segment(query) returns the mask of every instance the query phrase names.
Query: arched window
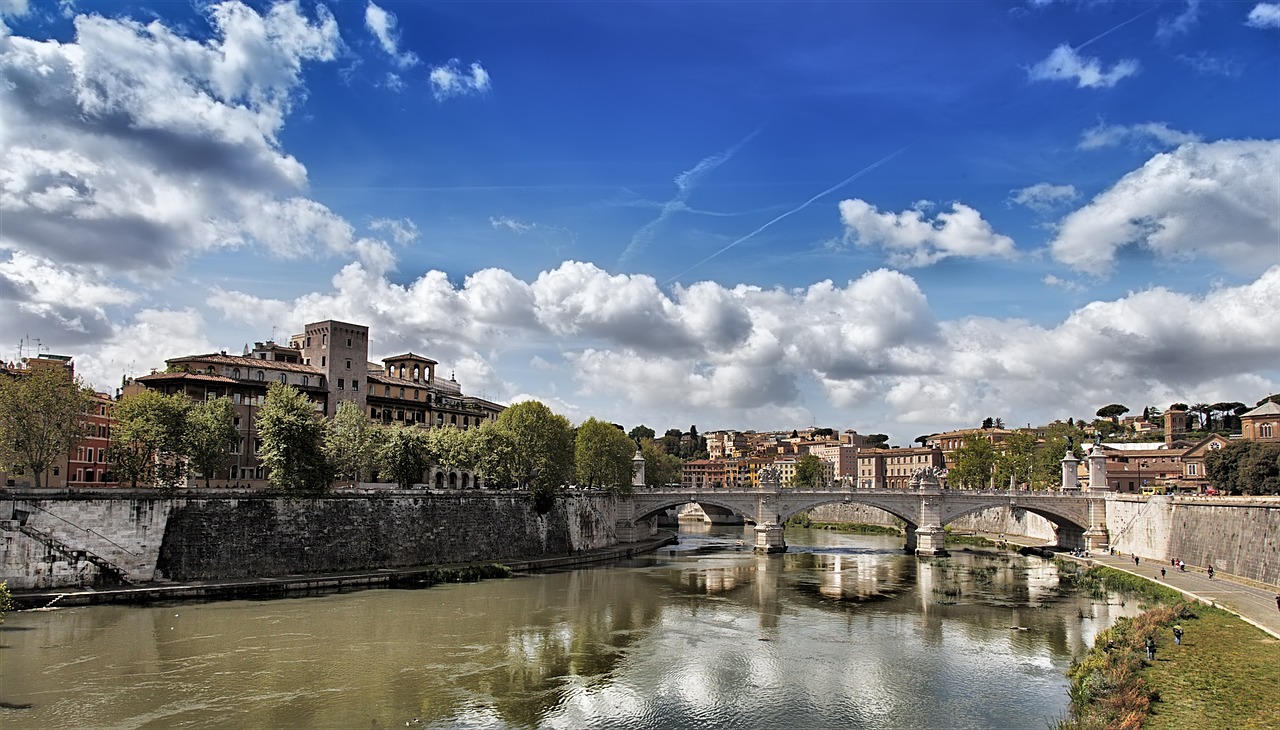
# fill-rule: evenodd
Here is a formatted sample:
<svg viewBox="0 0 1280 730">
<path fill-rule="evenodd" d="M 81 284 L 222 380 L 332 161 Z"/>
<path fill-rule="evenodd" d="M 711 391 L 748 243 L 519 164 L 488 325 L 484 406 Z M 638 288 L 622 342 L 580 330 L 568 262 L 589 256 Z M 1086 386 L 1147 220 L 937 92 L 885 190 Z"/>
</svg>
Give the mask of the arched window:
<svg viewBox="0 0 1280 730">
<path fill-rule="evenodd" d="M 384 397 L 390 397 L 390 387 L 388 386 L 384 386 Z"/>
<path fill-rule="evenodd" d="M 420 375 L 419 366 L 415 365 L 412 372 L 412 378 L 415 382 L 419 380 Z"/>
<path fill-rule="evenodd" d="M 240 371 L 237 367 L 236 369 L 233 369 L 232 374 L 233 379 L 239 379 L 241 376 Z"/>
<path fill-rule="evenodd" d="M 287 385 L 287 376 L 284 372 L 279 375 L 279 381 L 282 383 L 286 383 Z"/>
<path fill-rule="evenodd" d="M 399 398 L 403 399 L 405 396 L 405 390 L 403 387 L 399 388 Z"/>
<path fill-rule="evenodd" d="M 300 383 L 304 386 L 309 386 L 309 376 L 302 376 L 302 383 Z"/>
<path fill-rule="evenodd" d="M 256 373 L 256 380 L 261 381 L 265 380 L 265 372 L 259 369 Z"/>
</svg>

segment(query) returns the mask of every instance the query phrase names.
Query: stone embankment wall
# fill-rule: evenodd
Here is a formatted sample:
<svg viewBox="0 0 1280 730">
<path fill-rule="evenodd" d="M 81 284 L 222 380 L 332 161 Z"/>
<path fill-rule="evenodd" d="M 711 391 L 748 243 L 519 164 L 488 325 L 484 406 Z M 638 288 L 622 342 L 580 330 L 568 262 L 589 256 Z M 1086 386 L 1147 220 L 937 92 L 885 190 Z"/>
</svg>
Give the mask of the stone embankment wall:
<svg viewBox="0 0 1280 730">
<path fill-rule="evenodd" d="M 321 499 L 288 500 L 249 493 L 196 494 L 194 490 L 172 499 L 154 499 L 154 493 L 76 494 L 7 494 L 0 498 L 0 518 L 19 517 L 27 530 L 15 519 L 0 523 L 0 577 L 17 590 L 91 585 L 102 578 L 101 569 L 80 550 L 121 568 L 132 582 L 216 579 L 363 570 L 433 564 L 527 558 L 599 548 L 616 544 L 614 503 L 611 495 L 579 494 L 562 498 L 548 515 L 537 515 L 526 492 L 382 492 L 375 494 L 343 494 Z"/>
<path fill-rule="evenodd" d="M 1108 501 L 1108 529 L 1113 549 L 1164 564 L 1179 558 L 1191 566 L 1202 568 L 1213 565 L 1215 570 L 1271 585 L 1280 585 L 1280 500 L 1239 497 L 1183 497 L 1155 496 L 1148 498 L 1117 495 Z"/>
</svg>

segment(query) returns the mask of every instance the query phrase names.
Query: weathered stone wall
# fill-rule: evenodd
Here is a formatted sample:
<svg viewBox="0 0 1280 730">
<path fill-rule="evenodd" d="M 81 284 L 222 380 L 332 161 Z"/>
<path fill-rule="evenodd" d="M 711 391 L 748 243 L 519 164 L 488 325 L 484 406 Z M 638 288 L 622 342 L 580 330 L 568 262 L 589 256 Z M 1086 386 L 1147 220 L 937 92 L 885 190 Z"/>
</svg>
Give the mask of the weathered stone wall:
<svg viewBox="0 0 1280 730">
<path fill-rule="evenodd" d="M 1272 585 L 1280 585 L 1280 501 L 1245 498 L 1194 498 L 1152 497 L 1148 499 L 1117 496 L 1108 501 L 1108 528 L 1113 549 L 1163 563 L 1179 558 L 1189 565 L 1203 568 L 1211 564 L 1216 570 Z"/>
<path fill-rule="evenodd" d="M 15 509 L 26 514 L 26 525 L 73 548 L 91 551 L 125 570 L 131 581 L 213 579 L 363 570 L 380 568 L 533 557 L 616 545 L 614 502 L 608 495 L 574 495 L 561 499 L 548 515 L 537 516 L 527 493 L 473 491 L 448 493 L 398 492 L 292 501 L 249 494 L 196 496 L 187 494 L 175 499 L 50 497 L 0 501 L 0 518 L 9 518 Z M 17 589 L 90 585 L 99 577 L 96 566 L 55 551 L 11 522 L 3 532 L 0 576 Z"/>
<path fill-rule="evenodd" d="M 886 526 L 893 527 L 897 522 L 896 518 L 888 512 L 871 506 L 853 503 L 832 503 L 817 507 L 809 511 L 810 519 L 815 522 L 844 523 L 853 523 Z"/>
</svg>

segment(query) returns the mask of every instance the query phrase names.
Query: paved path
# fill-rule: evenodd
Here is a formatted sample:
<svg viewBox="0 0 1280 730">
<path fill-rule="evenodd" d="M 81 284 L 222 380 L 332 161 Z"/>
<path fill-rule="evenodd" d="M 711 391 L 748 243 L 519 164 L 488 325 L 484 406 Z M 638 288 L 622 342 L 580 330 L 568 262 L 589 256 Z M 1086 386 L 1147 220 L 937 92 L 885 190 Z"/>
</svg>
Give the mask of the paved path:
<svg viewBox="0 0 1280 730">
<path fill-rule="evenodd" d="M 1168 564 L 1142 558 L 1136 566 L 1131 557 L 1092 553 L 1083 562 L 1096 563 L 1144 577 L 1193 597 L 1230 611 L 1280 640 L 1280 607 L 1276 606 L 1280 589 L 1239 582 L 1219 572 L 1211 580 L 1202 569 L 1188 566 L 1186 572 L 1181 572 Z M 1006 537 L 1011 542 L 1026 545 L 1043 545 L 1039 541 Z M 1159 575 L 1163 566 L 1166 575 Z"/>
</svg>

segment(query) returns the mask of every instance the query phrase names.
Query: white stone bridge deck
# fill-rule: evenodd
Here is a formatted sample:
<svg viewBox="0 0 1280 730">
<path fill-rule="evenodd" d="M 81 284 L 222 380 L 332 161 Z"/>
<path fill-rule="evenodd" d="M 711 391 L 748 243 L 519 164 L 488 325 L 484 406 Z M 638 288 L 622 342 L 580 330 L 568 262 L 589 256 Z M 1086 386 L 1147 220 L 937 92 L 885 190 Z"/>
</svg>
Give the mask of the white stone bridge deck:
<svg viewBox="0 0 1280 730">
<path fill-rule="evenodd" d="M 973 512 L 1000 507 L 1015 507 L 1044 517 L 1054 525 L 1060 547 L 1098 550 L 1107 547 L 1105 492 L 943 489 L 939 488 L 903 489 L 837 489 L 762 488 L 750 489 L 714 488 L 699 489 L 638 487 L 630 498 L 619 501 L 619 540 L 644 533 L 642 526 L 661 512 L 687 502 L 724 509 L 757 525 L 757 550 L 783 550 L 781 527 L 789 517 L 825 504 L 840 503 L 862 504 L 878 508 L 906 522 L 906 550 L 922 555 L 945 555 L 945 526 L 960 517 Z"/>
</svg>

